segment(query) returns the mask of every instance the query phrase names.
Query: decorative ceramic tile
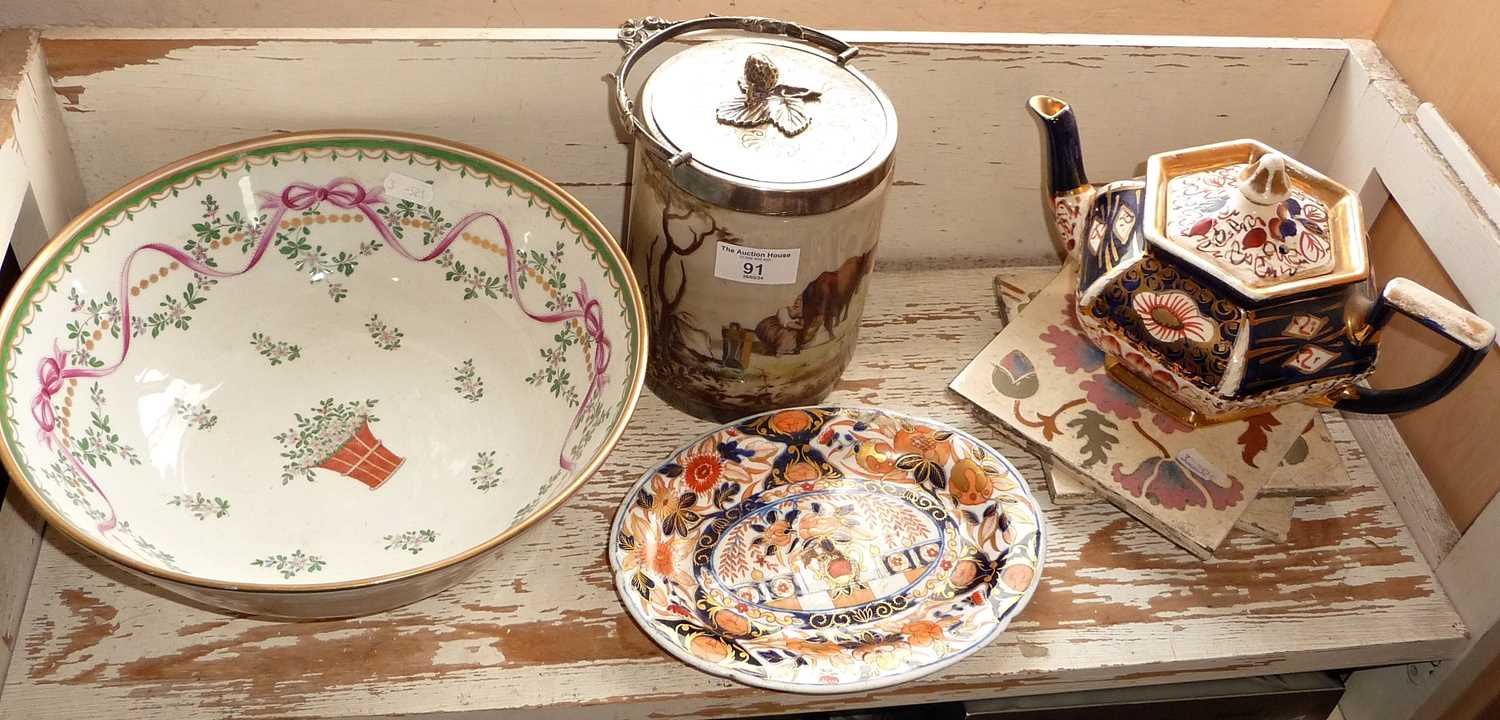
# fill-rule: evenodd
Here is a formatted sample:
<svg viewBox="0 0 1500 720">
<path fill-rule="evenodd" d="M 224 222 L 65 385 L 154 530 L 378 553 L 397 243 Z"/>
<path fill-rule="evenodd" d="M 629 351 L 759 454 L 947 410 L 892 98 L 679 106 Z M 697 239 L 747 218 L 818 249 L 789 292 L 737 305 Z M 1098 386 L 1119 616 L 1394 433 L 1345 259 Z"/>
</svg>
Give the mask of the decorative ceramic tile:
<svg viewBox="0 0 1500 720">
<path fill-rule="evenodd" d="M 1086 340 L 1073 318 L 1074 267 L 1069 266 L 959 374 L 950 387 L 990 412 L 1032 443 L 1047 447 L 1056 462 L 1070 467 L 1106 498 L 1200 557 L 1209 558 L 1269 477 L 1271 470 L 1315 415 L 1311 407 L 1291 404 L 1261 416 L 1193 429 L 1154 408 L 1112 380 L 1104 369 L 1104 356 Z"/>
<path fill-rule="evenodd" d="M 1288 537 L 1297 500 L 1291 497 L 1260 497 L 1252 502 L 1236 523 L 1235 528 L 1248 532 L 1275 543 L 1285 543 Z"/>
<path fill-rule="evenodd" d="M 1038 584 L 1045 548 L 1039 510 L 1018 471 L 1002 456 L 965 433 L 936 423 L 872 409 L 809 407 L 775 411 L 725 425 L 688 444 L 645 474 L 627 495 L 610 530 L 610 561 L 623 604 L 648 635 L 673 655 L 699 669 L 759 687 L 810 693 L 847 692 L 887 686 L 925 675 L 958 661 L 993 640 L 1026 603 Z"/>
<path fill-rule="evenodd" d="M 1104 499 L 1079 477 L 1079 473 L 1066 465 L 1055 463 L 1049 458 L 1042 463 L 1047 486 L 1054 505 L 1074 505 L 1098 502 Z"/>
<path fill-rule="evenodd" d="M 1043 268 L 1020 268 L 1004 270 L 996 275 L 994 282 L 1002 323 L 1008 323 L 1016 319 L 1038 293 L 1059 274 L 1060 269 L 1055 267 Z"/>
<path fill-rule="evenodd" d="M 1286 453 L 1282 462 L 1271 475 L 1261 492 L 1262 496 L 1322 497 L 1345 492 L 1353 483 L 1341 457 L 1329 434 L 1324 413 L 1336 415 L 1332 410 L 1320 413 L 1293 443 Z"/>
<path fill-rule="evenodd" d="M 1266 496 L 1319 497 L 1340 493 L 1350 486 L 1349 476 L 1327 430 L 1324 414 L 1320 412 L 1288 450 L 1281 464 L 1267 481 L 1260 494 Z M 995 288 L 1003 321 L 1008 322 L 1019 315 L 1038 292 L 1057 276 L 1059 268 L 1017 268 L 999 273 L 995 279 Z M 1076 504 L 1097 501 L 1097 496 L 1066 472 L 1055 478 L 1048 469 L 1047 483 L 1054 504 Z M 1006 433 L 1025 446 L 1025 439 L 1012 433 Z M 1049 454 L 1043 447 L 1038 454 L 1045 458 Z M 1051 464 L 1044 460 L 1044 468 Z"/>
<path fill-rule="evenodd" d="M 1235 529 L 1246 531 L 1275 542 L 1285 542 L 1289 531 L 1296 499 L 1292 497 L 1268 497 L 1263 494 L 1251 502 L 1235 524 Z M 1054 505 L 1078 505 L 1099 502 L 1103 500 L 1077 472 L 1066 466 L 1044 463 L 1044 471 Z"/>
</svg>

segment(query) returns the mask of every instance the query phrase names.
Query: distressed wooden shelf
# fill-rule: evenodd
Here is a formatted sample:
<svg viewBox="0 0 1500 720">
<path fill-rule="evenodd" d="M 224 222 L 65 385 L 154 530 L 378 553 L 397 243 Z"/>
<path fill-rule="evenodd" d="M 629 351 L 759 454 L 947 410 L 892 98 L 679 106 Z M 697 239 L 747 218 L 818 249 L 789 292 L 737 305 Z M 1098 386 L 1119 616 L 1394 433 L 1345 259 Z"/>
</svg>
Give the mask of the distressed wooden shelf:
<svg viewBox="0 0 1500 720">
<path fill-rule="evenodd" d="M 1341 421 L 1330 427 L 1354 480 L 1352 489 L 1333 497 L 1301 500 L 1285 546 L 1237 533 L 1212 562 L 1202 563 L 1108 505 L 1050 506 L 1037 462 L 984 425 L 981 411 L 945 389 L 950 379 L 1002 326 L 992 287 L 995 268 L 875 273 L 856 358 L 831 401 L 870 404 L 925 415 L 969 429 L 1018 462 L 1044 506 L 1051 539 L 1044 578 L 1035 600 L 1001 637 L 982 652 L 931 678 L 889 690 L 838 697 L 795 696 L 747 688 L 697 672 L 665 655 L 635 627 L 617 600 L 604 551 L 610 517 L 637 473 L 707 426 L 646 395 L 619 447 L 594 481 L 544 523 L 509 545 L 494 566 L 453 590 L 398 611 L 354 620 L 289 624 L 228 617 L 166 597 L 49 532 L 41 552 L 0 706 L 0 719 L 169 717 L 182 720 L 249 715 L 312 718 L 420 717 L 435 720 L 528 711 L 528 717 L 729 716 L 965 699 L 1409 662 L 1449 657 L 1464 645 L 1465 629 L 1359 446 Z"/>
<path fill-rule="evenodd" d="M 185 606 L 47 532 L 12 489 L 0 511 L 0 720 L 92 716 L 199 719 L 249 716 L 359 718 L 730 716 L 1032 694 L 1309 670 L 1355 668 L 1342 707 L 1351 720 L 1433 718 L 1500 652 L 1500 568 L 1491 560 L 1500 536 L 1500 501 L 1460 534 L 1387 419 L 1353 416 L 1329 423 L 1354 483 L 1330 498 L 1300 500 L 1286 545 L 1233 535 L 1216 560 L 1203 564 L 1106 504 L 1046 507 L 1052 542 L 1041 592 L 1021 617 L 992 646 L 932 678 L 888 691 L 829 698 L 782 695 L 732 685 L 671 660 L 636 629 L 614 596 L 604 551 L 608 521 L 637 472 L 706 427 L 646 396 L 610 464 L 569 504 L 508 548 L 492 568 L 448 592 L 396 612 L 341 622 L 277 625 Z M 901 115 L 901 140 L 862 343 L 834 401 L 883 405 L 968 427 L 1012 457 L 1039 491 L 1043 477 L 1035 460 L 999 438 L 979 411 L 944 388 L 1000 327 L 991 284 L 996 268 L 1053 258 L 1037 191 L 1039 160 L 1024 102 L 1033 91 L 1060 92 L 1079 108 L 1089 167 L 1096 179 L 1128 177 L 1151 152 L 1238 137 L 1258 137 L 1357 190 L 1369 220 L 1394 197 L 1475 311 L 1500 319 L 1498 188 L 1434 107 L 1421 103 L 1370 41 L 863 31 L 837 34 L 863 48 L 857 63 L 891 96 Z M 604 77 L 621 57 L 613 29 L 92 29 L 0 30 L 0 242 L 24 263 L 75 213 L 138 173 L 209 146 L 288 129 L 366 126 L 430 133 L 503 152 L 560 182 L 618 232 L 626 209 L 628 139 L 610 124 Z"/>
</svg>

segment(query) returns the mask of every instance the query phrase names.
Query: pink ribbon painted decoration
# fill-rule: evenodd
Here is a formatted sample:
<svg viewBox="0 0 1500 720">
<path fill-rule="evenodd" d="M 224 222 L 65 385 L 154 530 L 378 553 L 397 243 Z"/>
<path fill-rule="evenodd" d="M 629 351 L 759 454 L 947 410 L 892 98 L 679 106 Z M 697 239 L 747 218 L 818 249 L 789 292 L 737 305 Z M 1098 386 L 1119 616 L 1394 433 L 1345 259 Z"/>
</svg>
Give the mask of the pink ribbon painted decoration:
<svg viewBox="0 0 1500 720">
<path fill-rule="evenodd" d="M 32 414 L 39 427 L 39 439 L 50 448 L 56 419 L 50 400 L 52 396 L 62 388 L 63 378 L 62 373 L 67 361 L 67 354 L 60 350 L 55 340 L 52 355 L 44 356 L 38 368 L 38 381 L 41 389 L 32 402 Z"/>
<path fill-rule="evenodd" d="M 132 335 L 129 271 L 136 256 L 148 250 L 164 254 L 194 272 L 214 278 L 230 278 L 247 273 L 261 262 L 286 212 L 312 209 L 324 201 L 341 208 L 361 212 L 390 247 L 409 260 L 425 263 L 441 255 L 474 222 L 486 217 L 496 223 L 506 248 L 508 282 L 517 305 L 530 319 L 550 324 L 579 318 L 595 346 L 591 379 L 563 443 L 558 462 L 564 470 L 574 470 L 573 460 L 567 456 L 567 447 L 603 385 L 611 356 L 611 343 L 606 336 L 601 305 L 588 291 L 583 281 L 574 295 L 579 307 L 554 313 L 536 313 L 527 307 L 520 293 L 516 255 L 508 227 L 497 215 L 484 211 L 472 212 L 458 221 L 428 255 L 416 256 L 407 250 L 372 206 L 385 203 L 379 188 L 368 190 L 351 178 L 337 178 L 322 186 L 299 182 L 291 183 L 279 193 L 260 193 L 260 208 L 273 211 L 245 267 L 235 271 L 225 271 L 205 265 L 177 247 L 152 242 L 136 248 L 127 257 L 120 275 L 120 288 L 122 349 L 116 362 L 101 368 L 67 367 L 67 355 L 54 344 L 53 353 L 42 358 L 38 368 L 39 389 L 32 403 L 32 414 L 39 427 L 39 435 L 48 448 L 57 447 L 74 469 L 103 497 L 110 510 L 109 517 L 97 525 L 102 533 L 117 526 L 113 506 L 100 486 L 64 444 L 55 442 L 56 419 L 51 400 L 69 378 L 103 378 L 118 369 L 128 356 Z"/>
</svg>

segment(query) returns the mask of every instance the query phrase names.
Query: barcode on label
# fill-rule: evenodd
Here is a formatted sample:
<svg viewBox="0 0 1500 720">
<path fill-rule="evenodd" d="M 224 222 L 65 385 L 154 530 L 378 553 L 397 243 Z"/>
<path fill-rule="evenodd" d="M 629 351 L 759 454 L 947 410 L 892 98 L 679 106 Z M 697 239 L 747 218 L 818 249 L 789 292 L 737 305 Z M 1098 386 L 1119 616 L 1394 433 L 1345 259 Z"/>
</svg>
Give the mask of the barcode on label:
<svg viewBox="0 0 1500 720">
<path fill-rule="evenodd" d="M 384 181 L 383 188 L 386 196 L 395 199 L 408 201 L 425 206 L 430 206 L 433 200 L 434 192 L 432 185 L 417 179 L 397 173 L 392 172 L 387 175 Z"/>
<path fill-rule="evenodd" d="M 801 249 L 759 249 L 718 241 L 715 265 L 715 276 L 722 279 L 745 283 L 773 285 L 792 284 L 796 281 Z"/>
</svg>

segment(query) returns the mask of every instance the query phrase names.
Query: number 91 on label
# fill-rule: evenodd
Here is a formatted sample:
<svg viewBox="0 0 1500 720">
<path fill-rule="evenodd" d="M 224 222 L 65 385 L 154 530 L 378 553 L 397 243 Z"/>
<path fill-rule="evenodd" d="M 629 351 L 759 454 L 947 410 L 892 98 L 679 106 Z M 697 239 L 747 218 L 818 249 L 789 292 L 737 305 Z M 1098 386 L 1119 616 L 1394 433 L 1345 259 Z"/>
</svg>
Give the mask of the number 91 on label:
<svg viewBox="0 0 1500 720">
<path fill-rule="evenodd" d="M 717 278 L 750 284 L 777 285 L 793 284 L 796 280 L 800 253 L 800 249 L 760 249 L 718 241 L 714 273 Z"/>
</svg>

